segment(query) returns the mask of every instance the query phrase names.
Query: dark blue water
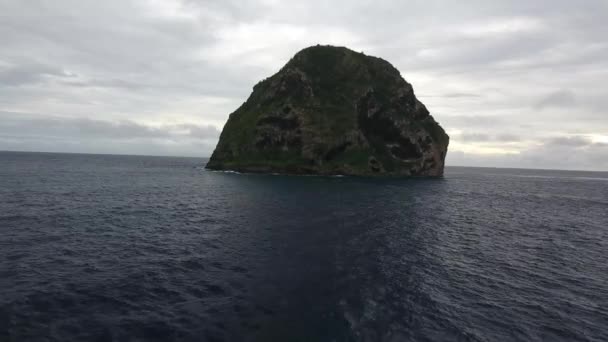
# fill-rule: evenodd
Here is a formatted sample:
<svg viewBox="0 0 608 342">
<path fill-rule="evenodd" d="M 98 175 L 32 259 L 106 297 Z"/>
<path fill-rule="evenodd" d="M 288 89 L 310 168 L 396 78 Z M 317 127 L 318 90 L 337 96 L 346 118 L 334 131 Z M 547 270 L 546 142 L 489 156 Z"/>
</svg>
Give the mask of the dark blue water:
<svg viewBox="0 0 608 342">
<path fill-rule="evenodd" d="M 469 341 L 608 341 L 608 173 L 462 168 L 448 168 L 444 179 L 383 179 L 241 175 L 203 171 L 204 159 L 23 153 L 0 153 L 0 341 Z"/>
</svg>

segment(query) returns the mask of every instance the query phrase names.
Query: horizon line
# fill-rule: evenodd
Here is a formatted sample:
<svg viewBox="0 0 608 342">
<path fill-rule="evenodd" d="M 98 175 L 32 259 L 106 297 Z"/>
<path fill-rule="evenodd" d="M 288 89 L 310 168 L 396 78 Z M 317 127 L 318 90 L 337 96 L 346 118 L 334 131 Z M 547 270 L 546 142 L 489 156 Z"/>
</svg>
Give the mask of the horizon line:
<svg viewBox="0 0 608 342">
<path fill-rule="evenodd" d="M 10 153 L 55 154 L 91 155 L 110 156 L 121 156 L 144 157 L 178 158 L 185 158 L 208 159 L 211 157 L 209 156 L 176 155 L 160 155 L 140 154 L 118 153 L 102 153 L 80 152 L 60 152 L 38 151 L 30 151 L 4 150 L 0 149 L 0 153 Z M 488 166 L 466 165 L 454 165 L 446 164 L 445 167 L 479 168 L 490 169 L 502 169 L 525 170 L 548 171 L 560 171 L 583 172 L 606 173 L 608 170 L 573 169 L 546 168 L 538 167 L 524 167 L 502 166 Z"/>
</svg>

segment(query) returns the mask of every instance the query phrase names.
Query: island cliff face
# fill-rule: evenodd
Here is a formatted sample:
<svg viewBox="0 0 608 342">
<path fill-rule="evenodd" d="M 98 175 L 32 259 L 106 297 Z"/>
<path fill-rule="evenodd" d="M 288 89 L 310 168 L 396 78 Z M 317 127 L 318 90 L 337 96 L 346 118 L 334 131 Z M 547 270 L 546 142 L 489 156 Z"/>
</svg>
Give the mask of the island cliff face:
<svg viewBox="0 0 608 342">
<path fill-rule="evenodd" d="M 221 134 L 218 144 L 207 165 L 207 169 L 290 174 L 432 176 L 442 176 L 449 137 L 429 113 L 425 106 L 415 97 L 412 86 L 403 79 L 398 70 L 385 60 L 353 51 L 343 47 L 313 46 L 300 51 L 277 73 L 254 86 L 253 92 L 244 104 L 231 114 Z"/>
</svg>

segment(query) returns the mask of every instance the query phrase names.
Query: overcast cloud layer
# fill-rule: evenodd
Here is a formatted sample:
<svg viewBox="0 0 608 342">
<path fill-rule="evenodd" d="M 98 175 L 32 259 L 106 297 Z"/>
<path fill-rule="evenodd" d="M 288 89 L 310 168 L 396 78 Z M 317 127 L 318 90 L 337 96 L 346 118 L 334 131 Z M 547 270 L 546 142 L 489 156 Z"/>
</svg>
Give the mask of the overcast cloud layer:
<svg viewBox="0 0 608 342">
<path fill-rule="evenodd" d="M 227 116 L 245 100 L 256 82 L 276 72 L 298 50 L 317 43 L 340 45 L 383 58 L 394 64 L 414 87 L 416 94 L 451 136 L 447 165 L 467 165 L 608 170 L 608 38 L 608 1 L 519 0 L 501 1 L 273 1 L 103 0 L 0 0 L 0 150 L 206 156 L 211 154 Z"/>
</svg>

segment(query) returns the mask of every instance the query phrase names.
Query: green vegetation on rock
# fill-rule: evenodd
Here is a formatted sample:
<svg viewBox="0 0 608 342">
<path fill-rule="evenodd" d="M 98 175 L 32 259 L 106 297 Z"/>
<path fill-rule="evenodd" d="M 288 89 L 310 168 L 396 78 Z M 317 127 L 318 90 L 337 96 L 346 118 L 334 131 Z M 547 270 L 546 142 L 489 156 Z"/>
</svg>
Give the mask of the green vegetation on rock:
<svg viewBox="0 0 608 342">
<path fill-rule="evenodd" d="M 442 176 L 449 137 L 429 113 L 424 105 L 416 99 L 412 86 L 403 79 L 398 70 L 386 61 L 341 47 L 325 46 L 313 46 L 300 51 L 276 74 L 258 83 L 245 103 L 231 114 L 222 132 L 217 146 L 207 165 L 208 169 L 301 174 L 396 175 Z"/>
</svg>

